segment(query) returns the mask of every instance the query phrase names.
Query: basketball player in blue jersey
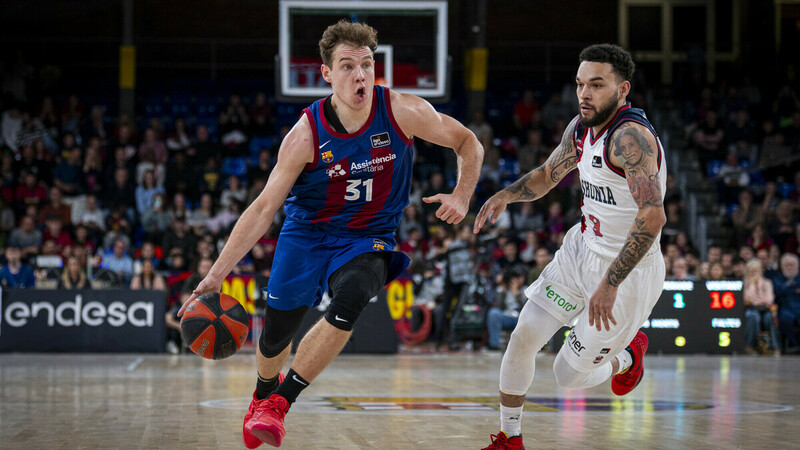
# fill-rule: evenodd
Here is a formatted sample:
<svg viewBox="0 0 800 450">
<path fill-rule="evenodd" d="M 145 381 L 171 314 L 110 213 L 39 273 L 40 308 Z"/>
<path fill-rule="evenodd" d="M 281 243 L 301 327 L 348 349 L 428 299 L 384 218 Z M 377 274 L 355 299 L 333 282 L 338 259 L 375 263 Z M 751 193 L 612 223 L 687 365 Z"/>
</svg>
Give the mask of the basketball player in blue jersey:
<svg viewBox="0 0 800 450">
<path fill-rule="evenodd" d="M 643 377 L 643 358 L 649 340 L 638 328 L 645 322 L 662 291 L 665 268 L 659 245 L 659 236 L 666 221 L 663 202 L 667 173 L 658 136 L 642 110 L 632 108 L 626 101 L 635 66 L 628 52 L 615 45 L 602 44 L 588 47 L 581 52 L 576 84 L 580 113 L 569 124 L 559 145 L 544 164 L 493 196 L 482 207 L 475 221 L 474 232 L 478 232 L 488 219 L 492 222 L 513 202 L 537 200 L 555 187 L 564 176 L 575 168 L 579 170 L 583 197 L 581 201 L 582 220 L 568 231 L 561 247 L 536 281 L 524 291 L 529 299 L 521 312 L 502 362 L 500 373 L 501 429 L 486 449 L 522 449 L 521 420 L 525 397 L 534 377 L 535 355 L 564 324 L 574 324 L 564 345 L 556 356 L 553 369 L 557 383 L 566 389 L 583 389 L 595 386 L 612 377 L 611 388 L 616 395 L 625 395 L 636 387 Z"/>
<path fill-rule="evenodd" d="M 377 47 L 377 32 L 367 25 L 342 21 L 326 29 L 319 43 L 322 77 L 332 85 L 333 94 L 309 106 L 281 144 L 276 165 L 262 193 L 238 220 L 226 245 L 206 278 L 200 283 L 186 305 L 199 295 L 220 291 L 223 279 L 268 229 L 278 208 L 285 202 L 286 219 L 280 233 L 269 283 L 265 322 L 257 353 L 258 381 L 243 427 L 244 444 L 253 449 L 264 442 L 279 447 L 284 437 L 284 416 L 298 396 L 322 371 L 345 346 L 358 317 L 371 298 L 407 267 L 409 260 L 404 254 L 395 251 L 394 233 L 409 198 L 414 136 L 455 150 L 458 160 L 458 182 L 452 193 L 441 193 L 422 200 L 441 203 L 435 215 L 445 223 L 458 223 L 465 217 L 482 165 L 483 149 L 473 134 L 457 121 L 434 110 L 428 102 L 414 95 L 401 94 L 374 84 L 374 52 Z M 308 309 L 318 304 L 327 289 L 332 299 L 326 315 L 306 334 L 285 377 L 279 372 L 290 354 L 290 343 Z"/>
</svg>

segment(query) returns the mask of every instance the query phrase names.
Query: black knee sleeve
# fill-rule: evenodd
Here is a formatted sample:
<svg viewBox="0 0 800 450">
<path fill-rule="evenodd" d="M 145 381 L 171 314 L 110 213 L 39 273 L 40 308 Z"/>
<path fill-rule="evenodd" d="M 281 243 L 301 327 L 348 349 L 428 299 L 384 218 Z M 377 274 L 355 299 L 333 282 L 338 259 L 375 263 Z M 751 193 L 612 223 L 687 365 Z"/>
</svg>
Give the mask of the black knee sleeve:
<svg viewBox="0 0 800 450">
<path fill-rule="evenodd" d="M 378 294 L 385 284 L 388 271 L 390 252 L 384 253 L 366 253 L 358 256 L 337 270 L 329 279 L 329 289 L 331 296 L 331 302 L 325 318 L 332 326 L 345 331 L 351 331 L 357 319 L 372 297 Z"/>
<path fill-rule="evenodd" d="M 263 330 L 259 340 L 259 349 L 263 356 L 269 358 L 273 358 L 280 354 L 290 343 L 297 331 L 309 306 L 302 306 L 293 310 L 284 311 L 275 309 L 267 305 L 266 310 Z"/>
</svg>

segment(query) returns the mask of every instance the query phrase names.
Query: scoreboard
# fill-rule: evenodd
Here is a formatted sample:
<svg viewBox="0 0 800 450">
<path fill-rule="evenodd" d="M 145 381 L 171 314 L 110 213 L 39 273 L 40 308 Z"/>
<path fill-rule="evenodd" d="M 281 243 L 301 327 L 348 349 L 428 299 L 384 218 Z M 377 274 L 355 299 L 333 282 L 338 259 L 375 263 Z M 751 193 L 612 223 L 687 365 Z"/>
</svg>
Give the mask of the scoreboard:
<svg viewBox="0 0 800 450">
<path fill-rule="evenodd" d="M 743 281 L 721 281 L 666 281 L 660 298 L 647 321 L 643 324 L 642 328 L 649 338 L 648 352 L 661 353 L 694 353 L 723 354 L 744 353 L 744 322 Z"/>
</svg>

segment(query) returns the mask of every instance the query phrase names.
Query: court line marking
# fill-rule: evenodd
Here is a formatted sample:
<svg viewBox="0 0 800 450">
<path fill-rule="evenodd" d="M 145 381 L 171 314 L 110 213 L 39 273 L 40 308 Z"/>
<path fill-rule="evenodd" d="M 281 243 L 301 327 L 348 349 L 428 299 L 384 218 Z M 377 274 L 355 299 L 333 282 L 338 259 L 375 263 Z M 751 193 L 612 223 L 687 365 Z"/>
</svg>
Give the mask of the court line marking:
<svg viewBox="0 0 800 450">
<path fill-rule="evenodd" d="M 720 403 L 708 399 L 670 400 L 633 398 L 632 400 L 647 402 L 680 402 L 705 403 L 712 406 L 708 409 L 696 410 L 644 410 L 628 411 L 638 414 L 652 416 L 664 416 L 681 415 L 685 416 L 704 415 L 737 415 L 794 411 L 794 406 L 747 401 L 739 401 L 732 404 Z M 297 413 L 370 414 L 414 415 L 451 415 L 455 412 L 464 415 L 476 416 L 493 415 L 499 414 L 499 410 L 456 409 L 442 410 L 406 409 L 401 410 L 384 408 L 358 411 L 352 411 L 333 409 L 333 404 L 325 399 L 334 395 L 315 395 L 298 400 L 293 411 Z M 569 416 L 579 415 L 584 416 L 605 416 L 621 413 L 616 411 L 559 410 L 557 411 L 525 411 L 526 416 L 552 416 L 556 415 Z M 198 405 L 211 408 L 228 409 L 245 409 L 251 398 L 242 398 L 236 397 L 199 402 Z M 612 400 L 617 398 L 601 396 L 575 397 L 563 396 L 561 399 Z M 413 395 L 403 394 L 394 396 L 403 398 L 423 400 L 436 395 L 426 393 L 422 395 Z M 394 397 L 385 393 L 378 395 L 370 395 L 362 394 L 354 397 Z M 724 410 L 723 406 L 737 406 L 737 411 Z M 454 393 L 440 395 L 454 398 Z M 465 399 L 474 398 L 476 395 L 466 395 Z M 348 397 L 353 395 L 344 395 Z"/>
<path fill-rule="evenodd" d="M 126 371 L 130 372 L 134 371 L 138 366 L 140 364 L 143 362 L 143 357 L 137 357 L 134 361 L 127 366 Z"/>
</svg>

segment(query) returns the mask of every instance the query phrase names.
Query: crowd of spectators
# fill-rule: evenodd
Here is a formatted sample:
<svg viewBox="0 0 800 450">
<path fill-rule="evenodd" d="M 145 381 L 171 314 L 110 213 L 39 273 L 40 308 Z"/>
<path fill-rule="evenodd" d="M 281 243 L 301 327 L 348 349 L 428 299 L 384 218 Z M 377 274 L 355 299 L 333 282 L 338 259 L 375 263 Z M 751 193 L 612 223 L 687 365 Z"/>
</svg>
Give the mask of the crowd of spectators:
<svg viewBox="0 0 800 450">
<path fill-rule="evenodd" d="M 170 293 L 170 305 L 180 305 L 181 292 L 191 292 L 202 262 L 214 261 L 241 212 L 262 190 L 274 164 L 278 144 L 289 129 L 278 125 L 270 99 L 261 92 L 249 98 L 233 94 L 225 100 L 213 128 L 186 117 L 152 117 L 144 123 L 123 113 L 110 118 L 104 105 L 86 105 L 74 94 L 60 104 L 49 96 L 36 103 L 4 102 L 0 121 L 2 149 L 0 169 L 0 247 L 5 248 L 0 280 L 7 287 L 47 286 L 48 271 L 41 271 L 41 256 L 60 258 L 63 268 L 50 286 L 91 289 L 92 284 L 137 289 L 160 289 Z M 677 117 L 705 172 L 720 185 L 720 212 L 730 219 L 732 240 L 709 247 L 705 260 L 691 242 L 683 196 L 672 173 L 668 175 L 666 206 L 667 224 L 661 238 L 670 280 L 739 279 L 748 287 L 756 282 L 754 261 L 759 261 L 773 289 L 776 308 L 766 304 L 764 281 L 747 293 L 752 309 L 772 308 L 791 349 L 800 348 L 796 333 L 800 305 L 790 265 L 800 246 L 800 228 L 797 224 L 800 174 L 788 148 L 797 149 L 800 136 L 800 107 L 791 88 L 781 89 L 772 111 L 761 108 L 761 93 L 752 87 L 703 88 Z M 471 233 L 472 216 L 458 227 L 434 219 L 436 205 L 422 203 L 422 197 L 453 188 L 457 165 L 453 152 L 417 138 L 411 200 L 398 231 L 398 247 L 416 261 L 408 271 L 414 283 L 415 301 L 434 310 L 433 341 L 459 346 L 459 325 L 454 322 L 466 304 L 480 304 L 486 310 L 487 346 L 492 349 L 501 347 L 501 330 L 513 327 L 524 300 L 523 288 L 536 279 L 560 245 L 567 230 L 579 219 L 580 189 L 577 172 L 570 173 L 551 193 L 536 202 L 514 204 L 478 236 Z M 567 123 L 577 112 L 569 85 L 545 96 L 530 89 L 517 94 L 509 109 L 489 122 L 481 111 L 464 121 L 485 147 L 484 169 L 470 209 L 472 215 L 488 197 L 544 161 L 558 143 Z M 234 273 L 250 273 L 268 277 L 282 217 L 279 213 L 269 231 L 234 269 Z M 752 322 L 765 323 L 763 316 L 748 313 L 748 344 L 754 347 Z M 637 95 L 634 106 L 647 108 L 644 95 Z M 777 350 L 777 333 L 768 345 Z"/>
</svg>

